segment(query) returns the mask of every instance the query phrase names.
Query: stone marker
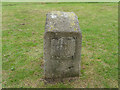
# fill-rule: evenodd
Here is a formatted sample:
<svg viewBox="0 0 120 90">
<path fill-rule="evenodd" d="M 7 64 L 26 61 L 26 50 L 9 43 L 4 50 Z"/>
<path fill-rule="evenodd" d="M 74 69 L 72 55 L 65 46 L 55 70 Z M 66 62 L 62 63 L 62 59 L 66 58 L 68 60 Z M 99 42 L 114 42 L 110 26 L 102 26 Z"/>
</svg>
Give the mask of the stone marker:
<svg viewBox="0 0 120 90">
<path fill-rule="evenodd" d="M 45 29 L 44 40 L 44 62 L 45 60 L 44 68 L 45 78 L 59 78 L 72 77 L 79 76 L 80 72 L 80 64 L 81 58 L 80 60 L 81 55 L 81 51 L 82 37 L 81 31 L 79 25 L 77 16 L 72 12 L 66 12 L 54 11 L 47 14 Z"/>
</svg>

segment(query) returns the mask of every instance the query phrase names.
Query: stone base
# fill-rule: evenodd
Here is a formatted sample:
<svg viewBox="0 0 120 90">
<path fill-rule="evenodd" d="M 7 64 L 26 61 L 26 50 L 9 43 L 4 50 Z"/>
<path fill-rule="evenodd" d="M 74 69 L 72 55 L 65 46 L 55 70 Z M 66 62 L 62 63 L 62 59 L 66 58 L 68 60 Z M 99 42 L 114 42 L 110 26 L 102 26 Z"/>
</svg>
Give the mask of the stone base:
<svg viewBox="0 0 120 90">
<path fill-rule="evenodd" d="M 72 12 L 52 12 L 47 14 L 46 24 L 44 38 L 44 59 L 45 63 L 44 66 L 45 78 L 50 78 L 52 79 L 59 78 L 74 77 L 79 76 L 80 72 L 80 65 L 81 57 L 80 59 L 81 53 L 82 35 L 80 30 L 77 16 Z"/>
</svg>

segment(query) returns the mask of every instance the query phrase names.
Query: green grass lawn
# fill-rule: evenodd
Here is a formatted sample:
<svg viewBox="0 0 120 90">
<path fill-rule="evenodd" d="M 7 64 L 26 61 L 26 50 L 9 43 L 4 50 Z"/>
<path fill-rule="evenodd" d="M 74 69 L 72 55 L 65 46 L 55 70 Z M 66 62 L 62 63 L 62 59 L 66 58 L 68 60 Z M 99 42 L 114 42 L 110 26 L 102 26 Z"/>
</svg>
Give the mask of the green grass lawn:
<svg viewBox="0 0 120 90">
<path fill-rule="evenodd" d="M 56 3 L 29 3 L 5 3 L 5 1 L 2 5 L 2 41 L 2 69 L 3 69 L 2 73 L 3 85 L 2 83 L 3 88 L 8 88 L 12 87 L 16 88 L 20 87 L 25 88 L 47 88 L 98 88 L 113 88 L 118 87 L 118 3 Z M 67 81 L 67 80 L 63 82 L 52 84 L 49 83 L 47 84 L 44 83 L 44 74 L 43 45 L 43 40 L 45 25 L 46 17 L 46 13 L 50 12 L 51 11 L 57 11 L 74 12 L 78 17 L 80 27 L 82 31 L 82 36 L 83 36 L 82 40 L 81 71 L 81 75 L 78 79 L 74 80 Z"/>
</svg>

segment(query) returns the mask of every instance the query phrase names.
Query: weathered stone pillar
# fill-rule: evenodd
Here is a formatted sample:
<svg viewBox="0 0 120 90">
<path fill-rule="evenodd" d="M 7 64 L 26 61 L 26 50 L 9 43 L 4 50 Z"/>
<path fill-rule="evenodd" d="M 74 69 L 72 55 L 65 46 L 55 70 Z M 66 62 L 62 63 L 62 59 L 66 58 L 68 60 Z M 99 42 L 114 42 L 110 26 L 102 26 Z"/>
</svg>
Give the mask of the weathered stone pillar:
<svg viewBox="0 0 120 90">
<path fill-rule="evenodd" d="M 72 12 L 65 12 L 55 11 L 47 14 L 45 29 L 44 40 L 44 62 L 45 60 L 44 68 L 45 78 L 59 78 L 70 77 L 79 76 L 80 72 L 81 51 L 82 37 L 81 31 L 79 25 L 77 16 Z"/>
</svg>

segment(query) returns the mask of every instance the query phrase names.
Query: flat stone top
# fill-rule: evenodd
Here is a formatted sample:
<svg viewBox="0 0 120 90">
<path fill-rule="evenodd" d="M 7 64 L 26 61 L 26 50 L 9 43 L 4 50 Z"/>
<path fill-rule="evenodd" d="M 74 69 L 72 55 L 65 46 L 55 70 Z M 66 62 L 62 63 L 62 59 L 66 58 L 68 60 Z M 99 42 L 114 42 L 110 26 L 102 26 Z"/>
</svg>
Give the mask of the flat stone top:
<svg viewBox="0 0 120 90">
<path fill-rule="evenodd" d="M 82 32 L 80 30 L 78 18 L 75 14 L 76 13 L 70 12 L 65 12 L 57 11 L 53 11 L 49 13 L 45 16 L 47 16 L 46 19 L 45 32 Z"/>
</svg>

